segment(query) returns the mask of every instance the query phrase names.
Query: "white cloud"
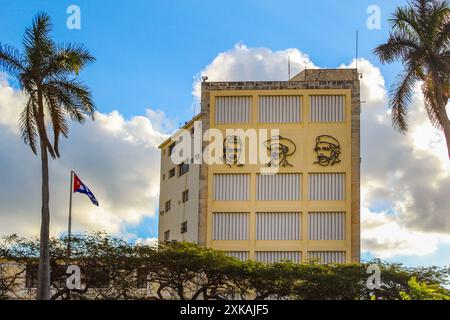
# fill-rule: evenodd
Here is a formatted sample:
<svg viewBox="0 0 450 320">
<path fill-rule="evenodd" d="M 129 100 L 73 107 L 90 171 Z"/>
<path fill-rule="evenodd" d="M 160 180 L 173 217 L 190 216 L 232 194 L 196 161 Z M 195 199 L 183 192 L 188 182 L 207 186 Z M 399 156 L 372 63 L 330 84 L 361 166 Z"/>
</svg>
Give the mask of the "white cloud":
<svg viewBox="0 0 450 320">
<path fill-rule="evenodd" d="M 167 118 L 165 114 L 162 110 L 157 110 L 147 109 L 146 111 L 146 115 L 149 119 L 154 129 L 160 132 L 172 132 L 177 129 L 177 126 L 174 120 L 172 119 Z"/>
<path fill-rule="evenodd" d="M 14 90 L 9 86 L 7 81 L 5 77 L 0 73 L 0 125 L 5 125 L 8 129 L 9 132 L 17 133 L 19 130 L 19 116 L 23 106 L 26 102 L 25 98 L 21 92 Z"/>
<path fill-rule="evenodd" d="M 193 95 L 198 98 L 200 97 L 200 90 L 201 76 L 207 76 L 209 81 L 278 81 L 288 80 L 288 56 L 290 60 L 291 72 L 291 78 L 306 67 L 310 69 L 317 68 L 311 61 L 308 55 L 299 51 L 298 49 L 292 48 L 280 51 L 273 51 L 268 48 L 249 48 L 242 43 L 238 43 L 230 50 L 225 52 L 219 53 L 212 63 L 205 67 L 196 78 L 193 87 Z"/>
<path fill-rule="evenodd" d="M 362 130 L 362 249 L 383 258 L 399 255 L 413 255 L 422 256 L 434 252 L 440 243 L 450 243 L 450 236 L 445 234 L 450 231 L 450 199 L 447 194 L 450 189 L 450 164 L 447 157 L 443 134 L 430 125 L 423 107 L 423 98 L 420 91 L 420 84 L 417 84 L 410 109 L 409 119 L 410 129 L 406 136 L 393 131 L 384 80 L 378 69 L 365 59 L 359 59 L 359 68 L 363 75 L 361 83 L 361 99 L 367 101 L 362 106 L 361 124 Z M 354 60 L 350 66 L 356 65 Z"/>
<path fill-rule="evenodd" d="M 151 237 L 147 238 L 140 238 L 136 239 L 135 243 L 139 245 L 152 246 L 152 247 L 158 245 L 158 239 L 154 237 Z"/>
<path fill-rule="evenodd" d="M 440 244 L 446 243 L 450 243 L 450 236 L 443 234 L 431 232 L 418 231 L 407 228 L 398 217 L 387 212 L 383 211 L 373 212 L 367 206 L 363 206 L 361 214 L 362 244 L 363 251 L 370 252 L 378 257 L 383 259 L 398 256 L 424 256 L 435 252 Z"/>
<path fill-rule="evenodd" d="M 87 121 L 84 125 L 72 123 L 68 142 L 65 138 L 61 142 L 62 159 L 50 160 L 51 216 L 51 234 L 56 235 L 67 228 L 69 189 L 69 173 L 72 168 L 94 193 L 101 204 L 98 208 L 92 205 L 86 196 L 79 194 L 73 194 L 73 226 L 75 231 L 84 230 L 103 230 L 117 234 L 123 234 L 127 225 L 138 224 L 143 217 L 154 215 L 158 202 L 160 157 L 157 145 L 167 137 L 159 130 L 165 115 L 160 111 L 147 110 L 147 116 L 136 116 L 126 120 L 117 110 L 107 114 L 96 112 L 96 122 Z M 29 148 L 21 142 L 18 130 L 18 113 L 23 109 L 25 100 L 21 93 L 14 90 L 3 81 L 0 87 L 0 220 L 0 234 L 15 233 L 29 235 L 38 233 L 40 222 L 40 187 L 41 181 L 39 157 L 34 156 Z M 156 129 L 152 121 L 156 116 L 160 122 Z"/>
<path fill-rule="evenodd" d="M 361 57 L 358 61 L 358 69 L 362 77 L 361 80 L 361 100 L 365 102 L 362 104 L 362 108 L 364 111 L 368 108 L 377 108 L 375 107 L 386 109 L 387 103 L 387 94 L 385 86 L 385 81 L 383 76 L 379 68 L 374 67 L 369 61 Z M 354 59 L 349 65 L 342 64 L 338 68 L 356 68 L 356 60 Z"/>
</svg>

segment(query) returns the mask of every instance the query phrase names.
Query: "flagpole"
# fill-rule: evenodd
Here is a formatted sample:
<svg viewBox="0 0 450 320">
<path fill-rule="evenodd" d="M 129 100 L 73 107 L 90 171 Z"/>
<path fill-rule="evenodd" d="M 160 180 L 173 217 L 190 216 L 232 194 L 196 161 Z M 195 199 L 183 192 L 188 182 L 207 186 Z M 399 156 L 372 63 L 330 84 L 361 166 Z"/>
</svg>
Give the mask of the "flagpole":
<svg viewBox="0 0 450 320">
<path fill-rule="evenodd" d="M 72 170 L 70 173 L 70 182 L 69 195 L 70 193 L 69 202 L 69 209 L 68 228 L 68 245 L 67 243 L 68 256 L 70 259 L 71 251 L 71 234 L 72 214 L 72 204 L 73 184 L 73 176 L 74 172 Z"/>
</svg>

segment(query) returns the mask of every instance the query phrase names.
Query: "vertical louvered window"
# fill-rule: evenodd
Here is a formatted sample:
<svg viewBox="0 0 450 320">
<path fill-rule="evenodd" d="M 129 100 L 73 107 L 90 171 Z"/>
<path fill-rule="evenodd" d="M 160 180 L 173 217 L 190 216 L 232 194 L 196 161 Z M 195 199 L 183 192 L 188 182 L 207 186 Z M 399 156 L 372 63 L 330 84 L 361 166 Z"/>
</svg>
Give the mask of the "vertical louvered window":
<svg viewBox="0 0 450 320">
<path fill-rule="evenodd" d="M 345 212 L 310 212 L 308 215 L 308 230 L 309 240 L 345 240 Z"/>
<path fill-rule="evenodd" d="M 296 201 L 301 200 L 301 174 L 277 174 L 269 175 L 257 174 L 257 200 L 264 201 L 271 201 L 275 200 L 284 201 Z"/>
<path fill-rule="evenodd" d="M 345 96 L 339 95 L 314 95 L 310 97 L 310 108 L 309 113 L 311 122 L 345 122 Z"/>
<path fill-rule="evenodd" d="M 213 240 L 248 240 L 249 213 L 239 213 L 217 212 L 213 214 Z"/>
<path fill-rule="evenodd" d="M 261 212 L 256 214 L 256 236 L 257 240 L 300 240 L 301 220 L 301 213 L 285 212 Z"/>
<path fill-rule="evenodd" d="M 217 201 L 244 201 L 249 200 L 249 192 L 250 174 L 214 174 L 214 194 L 213 199 Z"/>
<path fill-rule="evenodd" d="M 309 175 L 309 179 L 308 183 L 309 187 L 309 200 L 318 201 L 324 200 L 327 201 L 332 201 L 345 200 L 345 173 L 313 173 Z"/>
<path fill-rule="evenodd" d="M 301 122 L 301 116 L 302 112 L 301 105 L 301 96 L 259 96 L 259 123 L 296 123 Z"/>
<path fill-rule="evenodd" d="M 301 253 L 296 251 L 258 251 L 255 253 L 256 259 L 257 261 L 267 263 L 272 263 L 284 261 L 290 261 L 298 263 L 301 261 Z"/>
<path fill-rule="evenodd" d="M 249 259 L 249 252 L 247 251 L 228 251 L 224 253 L 229 256 L 237 259 L 241 261 L 245 261 Z"/>
<path fill-rule="evenodd" d="M 250 119 L 251 102 L 252 98 L 250 97 L 232 96 L 228 97 L 216 97 L 215 102 L 215 124 L 238 123 L 248 123 Z"/>
<path fill-rule="evenodd" d="M 315 262 L 321 264 L 335 264 L 333 263 L 340 264 L 345 263 L 346 256 L 345 251 L 310 251 L 312 252 L 308 252 L 308 258 L 311 262 Z"/>
</svg>

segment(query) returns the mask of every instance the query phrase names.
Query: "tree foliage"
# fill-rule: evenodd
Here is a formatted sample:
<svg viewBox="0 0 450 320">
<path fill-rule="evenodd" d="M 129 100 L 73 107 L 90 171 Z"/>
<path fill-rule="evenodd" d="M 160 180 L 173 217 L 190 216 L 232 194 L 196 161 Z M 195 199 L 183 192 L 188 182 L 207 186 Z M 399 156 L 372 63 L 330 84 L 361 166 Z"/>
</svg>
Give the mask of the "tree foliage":
<svg viewBox="0 0 450 320">
<path fill-rule="evenodd" d="M 214 249 L 200 247 L 192 243 L 180 242 L 167 243 L 151 246 L 132 244 L 119 238 L 102 233 L 76 235 L 72 240 L 71 259 L 67 258 L 67 238 L 51 239 L 52 293 L 54 299 L 207 299 L 221 300 L 244 299 L 357 300 L 364 299 L 442 299 L 450 297 L 449 291 L 445 287 L 448 283 L 449 269 L 434 267 L 409 268 L 399 264 L 382 262 L 377 260 L 361 264 L 343 264 L 321 265 L 316 263 L 302 264 L 287 262 L 268 264 L 250 260 L 242 262 Z M 39 243 L 37 239 L 28 240 L 16 236 L 4 237 L 0 242 L 0 286 L 0 297 L 13 297 L 29 265 L 35 263 L 39 253 Z M 79 290 L 68 290 L 65 286 L 65 269 L 66 265 L 77 265 L 81 268 L 83 288 Z M 368 276 L 366 269 L 371 264 L 376 264 L 381 270 L 381 284 L 379 288 L 369 289 L 366 283 Z M 5 271 L 6 262 L 21 266 L 8 276 Z"/>
</svg>

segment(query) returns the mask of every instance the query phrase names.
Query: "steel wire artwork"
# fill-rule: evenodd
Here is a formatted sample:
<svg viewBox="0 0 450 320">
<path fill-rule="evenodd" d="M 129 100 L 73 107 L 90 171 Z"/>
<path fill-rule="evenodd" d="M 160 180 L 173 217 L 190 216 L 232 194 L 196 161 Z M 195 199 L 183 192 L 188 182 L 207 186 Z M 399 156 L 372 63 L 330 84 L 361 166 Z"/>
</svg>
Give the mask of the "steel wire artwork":
<svg viewBox="0 0 450 320">
<path fill-rule="evenodd" d="M 224 163 L 230 167 L 233 165 L 242 166 L 244 165 L 239 162 L 242 152 L 242 144 L 241 139 L 237 136 L 227 136 L 223 141 L 223 150 L 224 158 L 223 156 Z"/>
<path fill-rule="evenodd" d="M 288 162 L 287 158 L 295 153 L 296 149 L 296 145 L 292 140 L 285 138 L 281 136 L 275 136 L 265 141 L 264 145 L 270 152 L 271 161 L 266 165 L 269 167 L 273 166 L 273 165 L 285 167 L 287 166 L 292 167 L 292 165 Z M 277 163 L 274 162 L 277 161 Z"/>
<path fill-rule="evenodd" d="M 331 136 L 327 135 L 321 135 L 316 138 L 316 145 L 314 149 L 317 156 L 317 161 L 313 163 L 326 167 L 327 166 L 332 166 L 342 161 L 339 158 L 341 151 L 340 145 L 339 141 L 335 138 Z"/>
</svg>

